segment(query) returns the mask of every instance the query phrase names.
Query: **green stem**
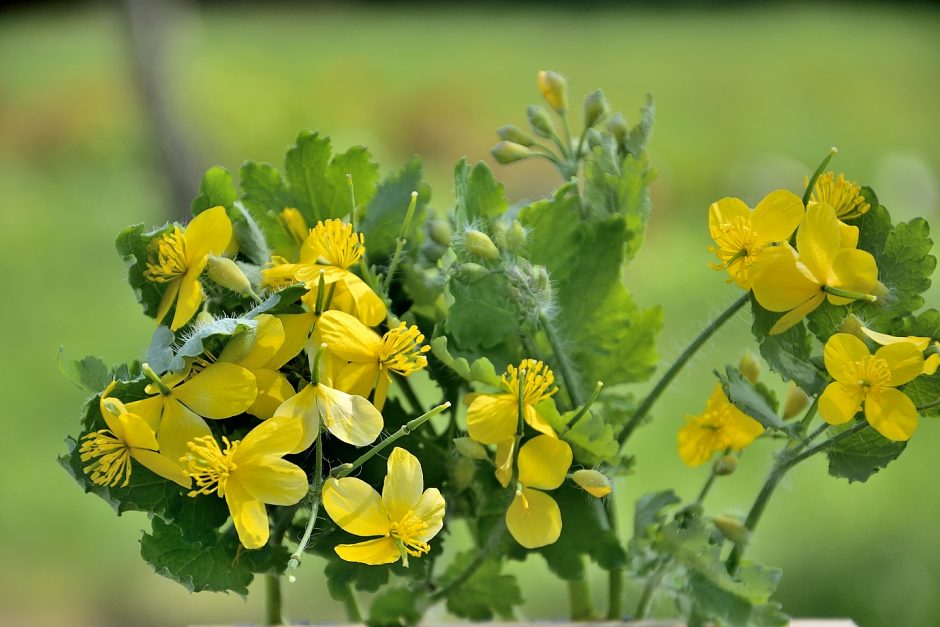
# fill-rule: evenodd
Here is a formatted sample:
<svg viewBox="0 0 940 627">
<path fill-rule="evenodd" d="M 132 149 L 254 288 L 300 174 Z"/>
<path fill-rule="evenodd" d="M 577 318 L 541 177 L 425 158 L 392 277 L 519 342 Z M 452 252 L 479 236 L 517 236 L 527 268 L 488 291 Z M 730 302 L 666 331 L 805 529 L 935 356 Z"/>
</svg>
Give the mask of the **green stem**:
<svg viewBox="0 0 940 627">
<path fill-rule="evenodd" d="M 624 612 L 624 574 L 622 569 L 615 568 L 608 571 L 608 602 L 607 619 L 619 621 L 623 618 Z M 620 537 L 616 502 L 612 493 L 603 505 L 611 531 L 619 543 Z"/>
<path fill-rule="evenodd" d="M 282 625 L 282 594 L 280 580 L 280 576 L 276 574 L 267 574 L 265 578 L 266 601 L 265 610 L 265 625 Z"/>
<path fill-rule="evenodd" d="M 628 422 L 618 437 L 619 445 L 623 447 L 633 432 L 646 416 L 659 397 L 687 363 L 709 338 L 749 301 L 750 293 L 746 293 L 734 302 L 707 326 L 700 333 L 686 348 L 674 363 L 663 375 Z"/>
<path fill-rule="evenodd" d="M 141 367 L 144 374 L 153 382 L 163 395 L 170 395 L 170 389 L 147 363 L 143 363 Z"/>
<path fill-rule="evenodd" d="M 581 557 L 585 572 L 585 574 L 579 579 L 568 581 L 569 600 L 571 616 L 571 621 L 589 621 L 594 620 L 596 616 L 589 584 L 586 572 L 586 566 Z"/>
<path fill-rule="evenodd" d="M 603 382 L 597 382 L 594 390 L 591 395 L 569 422 L 570 428 L 574 428 L 587 413 L 591 406 L 595 403 L 598 398 L 600 393 L 604 386 Z"/>
<path fill-rule="evenodd" d="M 863 300 L 867 302 L 877 302 L 878 297 L 874 295 L 865 293 L 847 290 L 826 285 L 822 286 L 823 291 L 831 295 L 856 300 Z"/>
<path fill-rule="evenodd" d="M 451 403 L 447 401 L 405 424 L 395 432 L 377 444 L 353 462 L 338 466 L 331 471 L 330 477 L 341 478 L 348 476 L 374 456 L 401 438 L 411 433 L 433 417 L 450 407 Z"/>
<path fill-rule="evenodd" d="M 290 557 L 286 570 L 289 581 L 293 582 L 294 578 L 293 571 L 300 565 L 304 552 L 309 544 L 316 521 L 318 516 L 323 479 L 322 467 L 323 463 L 323 436 L 321 432 L 317 437 L 315 447 L 314 486 L 312 492 L 312 497 L 310 518 L 297 548 Z"/>
<path fill-rule="evenodd" d="M 829 152 L 816 169 L 808 182 L 807 186 L 802 199 L 804 206 L 806 206 L 810 200 L 818 177 L 822 174 L 825 169 L 834 155 L 838 152 L 838 148 L 832 147 Z"/>
<path fill-rule="evenodd" d="M 648 579 L 646 584 L 643 589 L 638 604 L 635 617 L 637 619 L 644 619 L 649 613 L 657 591 L 664 577 L 672 563 L 672 558 L 667 558 Z"/>
<path fill-rule="evenodd" d="M 394 251 L 388 271 L 385 276 L 382 287 L 384 295 L 388 297 L 393 277 L 401 258 L 406 242 L 406 236 L 410 229 L 410 225 L 415 211 L 418 193 L 414 190 L 411 194 L 411 199 L 398 237 L 396 240 L 396 247 Z"/>
<path fill-rule="evenodd" d="M 574 368 L 566 352 L 552 321 L 547 316 L 543 315 L 540 320 L 543 328 L 550 343 L 552 348 L 559 373 L 563 381 L 572 405 L 576 407 L 580 406 L 584 404 L 584 398 L 582 393 L 576 382 L 577 380 Z"/>
<path fill-rule="evenodd" d="M 449 596 L 473 575 L 483 564 L 496 547 L 500 544 L 506 530 L 504 517 L 500 517 L 491 530 L 486 542 L 480 549 L 469 564 L 453 579 L 449 581 L 446 585 L 442 586 L 429 595 L 429 602 L 433 603 Z"/>
<path fill-rule="evenodd" d="M 706 497 L 710 491 L 715 481 L 717 474 L 713 468 L 708 478 L 702 488 L 695 501 L 695 505 L 701 505 Z"/>
<path fill-rule="evenodd" d="M 343 603 L 347 618 L 350 623 L 359 624 L 363 621 L 355 592 L 351 584 L 347 584 L 343 598 Z"/>
<path fill-rule="evenodd" d="M 815 416 L 818 409 L 819 399 L 817 395 L 814 399 L 800 423 L 798 427 L 798 433 L 802 434 L 806 433 Z"/>
<path fill-rule="evenodd" d="M 917 406 L 916 409 L 918 411 L 922 411 L 934 408 L 940 406 L 940 397 L 938 399 L 920 406 Z"/>
</svg>

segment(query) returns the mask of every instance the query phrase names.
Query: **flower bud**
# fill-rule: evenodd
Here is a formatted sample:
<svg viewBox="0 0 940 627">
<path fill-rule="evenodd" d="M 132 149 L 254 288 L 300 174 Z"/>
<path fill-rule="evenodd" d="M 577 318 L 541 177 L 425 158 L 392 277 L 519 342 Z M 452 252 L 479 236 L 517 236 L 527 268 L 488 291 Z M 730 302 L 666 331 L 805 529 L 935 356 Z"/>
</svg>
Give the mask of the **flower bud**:
<svg viewBox="0 0 940 627">
<path fill-rule="evenodd" d="M 783 415 L 783 420 L 788 420 L 798 415 L 810 404 L 811 400 L 809 396 L 796 384 L 791 382 L 784 404 Z"/>
<path fill-rule="evenodd" d="M 514 220 L 507 230 L 504 236 L 505 247 L 508 252 L 515 253 L 524 247 L 527 237 L 525 229 L 518 220 Z"/>
<path fill-rule="evenodd" d="M 526 147 L 532 147 L 535 143 L 535 139 L 529 134 L 519 127 L 511 124 L 502 127 L 497 130 L 497 133 L 500 139 L 503 140 L 516 143 Z"/>
<path fill-rule="evenodd" d="M 748 543 L 750 539 L 750 532 L 742 522 L 735 518 L 728 516 L 718 516 L 713 518 L 713 522 L 725 538 L 737 545 L 744 545 Z"/>
<path fill-rule="evenodd" d="M 532 151 L 528 148 L 521 144 L 509 141 L 500 141 L 492 147 L 490 151 L 492 156 L 501 164 L 507 164 L 527 158 L 532 155 Z"/>
<path fill-rule="evenodd" d="M 612 484 L 606 476 L 597 470 L 591 469 L 579 469 L 572 474 L 572 478 L 578 486 L 596 498 L 603 498 L 612 492 Z"/>
<path fill-rule="evenodd" d="M 597 89 L 586 96 L 584 103 L 584 123 L 586 128 L 591 128 L 601 121 L 609 112 L 609 106 L 606 97 L 601 89 Z"/>
<path fill-rule="evenodd" d="M 219 361 L 237 363 L 249 355 L 254 345 L 257 337 L 257 333 L 256 329 L 247 329 L 233 335 L 227 342 L 219 355 Z"/>
<path fill-rule="evenodd" d="M 499 250 L 487 234 L 475 229 L 467 229 L 463 235 L 463 239 L 466 250 L 472 254 L 491 260 L 495 260 L 499 258 Z"/>
<path fill-rule="evenodd" d="M 601 145 L 602 141 L 602 136 L 598 130 L 594 128 L 590 128 L 585 131 L 585 139 L 588 146 L 590 150 L 594 150 L 597 147 Z"/>
<path fill-rule="evenodd" d="M 881 301 L 886 298 L 889 294 L 889 290 L 885 284 L 880 281 L 878 281 L 875 287 L 871 290 L 871 294 L 877 298 L 877 301 Z"/>
<path fill-rule="evenodd" d="M 733 474 L 736 470 L 738 463 L 737 455 L 727 454 L 716 460 L 713 467 L 714 473 L 719 476 L 727 476 Z"/>
<path fill-rule="evenodd" d="M 453 233 L 450 224 L 446 221 L 433 219 L 428 221 L 428 232 L 432 240 L 436 243 L 446 247 L 451 245 Z"/>
<path fill-rule="evenodd" d="M 472 285 L 481 281 L 492 273 L 489 269 L 479 264 L 470 262 L 460 264 L 454 275 L 463 283 L 467 285 Z"/>
<path fill-rule="evenodd" d="M 565 78 L 557 72 L 543 70 L 538 73 L 537 81 L 539 89 L 542 95 L 551 107 L 558 113 L 563 113 L 567 108 L 567 83 Z"/>
<path fill-rule="evenodd" d="M 455 448 L 461 456 L 475 460 L 487 460 L 489 457 L 487 450 L 482 444 L 468 437 L 458 437 L 453 440 Z"/>
<path fill-rule="evenodd" d="M 230 259 L 209 254 L 207 266 L 207 274 L 210 279 L 221 286 L 240 294 L 246 294 L 252 291 L 250 282 L 235 262 Z"/>
<path fill-rule="evenodd" d="M 612 133 L 620 144 L 625 144 L 629 131 L 627 124 L 622 114 L 618 112 L 611 117 L 607 124 L 607 130 Z"/>
<path fill-rule="evenodd" d="M 741 373 L 751 384 L 756 385 L 760 379 L 761 369 L 760 364 L 755 357 L 750 351 L 746 351 L 742 357 L 739 364 L 739 369 Z"/>
<path fill-rule="evenodd" d="M 853 314 L 849 314 L 843 321 L 838 330 L 841 333 L 845 333 L 853 335 L 864 341 L 867 337 L 862 330 L 864 325 L 860 319 Z"/>
<path fill-rule="evenodd" d="M 476 474 L 476 465 L 474 461 L 466 457 L 458 457 L 450 466 L 451 474 L 453 481 L 453 486 L 458 491 L 462 491 L 469 487 L 473 482 Z"/>
<path fill-rule="evenodd" d="M 215 320 L 214 316 L 208 312 L 204 310 L 200 310 L 196 316 L 194 325 L 198 327 L 210 324 L 214 322 Z"/>
<path fill-rule="evenodd" d="M 527 118 L 535 133 L 541 137 L 549 138 L 555 135 L 555 131 L 554 126 L 547 112 L 543 107 L 535 105 L 530 105 L 527 109 Z"/>
</svg>

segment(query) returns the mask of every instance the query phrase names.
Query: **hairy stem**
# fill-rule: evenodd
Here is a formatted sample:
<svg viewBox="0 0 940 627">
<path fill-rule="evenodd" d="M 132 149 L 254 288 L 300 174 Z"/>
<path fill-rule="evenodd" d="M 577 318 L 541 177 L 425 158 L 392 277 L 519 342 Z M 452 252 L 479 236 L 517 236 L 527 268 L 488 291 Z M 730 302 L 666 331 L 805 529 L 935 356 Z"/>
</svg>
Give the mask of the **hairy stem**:
<svg viewBox="0 0 940 627">
<path fill-rule="evenodd" d="M 574 367 L 563 345 L 552 320 L 543 314 L 540 320 L 541 324 L 552 347 L 557 368 L 571 402 L 575 408 L 584 404 L 584 396 L 578 385 Z"/>
<path fill-rule="evenodd" d="M 649 613 L 657 591 L 664 577 L 672 563 L 672 557 L 665 559 L 649 578 L 646 583 L 642 591 L 638 604 L 635 617 L 637 619 L 644 619 Z"/>
</svg>

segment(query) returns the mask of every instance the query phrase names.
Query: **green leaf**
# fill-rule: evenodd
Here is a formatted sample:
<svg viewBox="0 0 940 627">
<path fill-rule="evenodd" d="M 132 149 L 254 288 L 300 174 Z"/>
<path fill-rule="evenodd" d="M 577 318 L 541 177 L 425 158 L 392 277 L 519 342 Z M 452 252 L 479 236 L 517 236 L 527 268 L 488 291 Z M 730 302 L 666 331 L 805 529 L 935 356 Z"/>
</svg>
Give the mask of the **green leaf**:
<svg viewBox="0 0 940 627">
<path fill-rule="evenodd" d="M 446 336 L 439 336 L 431 340 L 430 344 L 433 354 L 442 362 L 460 376 L 470 382 L 480 382 L 495 387 L 500 387 L 500 378 L 496 373 L 493 364 L 485 357 L 478 358 L 471 365 L 465 357 L 453 357 L 448 349 Z"/>
<path fill-rule="evenodd" d="M 651 136 L 655 117 L 655 107 L 652 94 L 647 94 L 647 100 L 645 105 L 641 109 L 641 117 L 640 121 L 630 129 L 625 144 L 625 149 L 632 155 L 638 157 L 644 150 Z"/>
<path fill-rule="evenodd" d="M 517 315 L 507 296 L 508 287 L 505 277 L 499 274 L 492 274 L 472 285 L 467 285 L 452 277 L 445 284 L 445 297 L 449 297 L 450 303 L 448 316 L 445 323 L 445 330 L 459 348 L 466 350 L 478 348 L 487 349 L 505 341 L 507 337 L 518 332 Z"/>
<path fill-rule="evenodd" d="M 617 441 L 614 427 L 606 422 L 601 414 L 593 414 L 589 411 L 585 414 L 560 437 L 571 445 L 575 461 L 583 465 L 591 467 L 604 463 L 612 463 L 616 460 L 620 448 Z M 571 411 L 572 415 L 577 412 Z"/>
<path fill-rule="evenodd" d="M 167 371 L 178 372 L 183 370 L 186 366 L 185 358 L 202 355 L 205 351 L 204 342 L 214 336 L 231 336 L 257 327 L 257 320 L 244 317 L 238 318 L 226 318 L 216 319 L 209 323 L 194 326 L 178 349 L 174 352 L 173 359 L 168 363 L 149 364 L 158 373 Z"/>
<path fill-rule="evenodd" d="M 216 206 L 224 206 L 227 210 L 231 210 L 237 198 L 231 173 L 226 169 L 220 166 L 213 166 L 206 171 L 201 181 L 198 195 L 192 200 L 192 209 L 193 215 L 197 215 L 201 212 Z"/>
<path fill-rule="evenodd" d="M 112 380 L 112 370 L 98 358 L 93 356 L 87 356 L 79 360 L 73 360 L 65 357 L 64 348 L 60 347 L 57 360 L 58 369 L 67 379 L 80 388 L 95 393 L 101 392 Z"/>
<path fill-rule="evenodd" d="M 501 574 L 502 564 L 498 559 L 487 559 L 469 578 L 465 580 L 455 592 L 447 597 L 447 609 L 455 616 L 473 621 L 485 621 L 492 620 L 495 614 L 510 620 L 513 614 L 513 606 L 523 604 L 521 591 L 513 575 Z M 466 569 L 476 556 L 476 551 L 467 551 L 457 555 L 447 569 L 442 579 L 442 585 L 446 585 Z"/>
<path fill-rule="evenodd" d="M 367 623 L 370 627 L 379 627 L 409 625 L 417 624 L 421 618 L 421 613 L 417 607 L 417 595 L 406 587 L 396 587 L 384 590 L 373 599 Z"/>
<path fill-rule="evenodd" d="M 137 224 L 126 228 L 119 233 L 116 240 L 116 248 L 127 267 L 128 281 L 135 294 L 138 302 L 142 305 L 145 315 L 153 318 L 157 313 L 163 290 L 154 283 L 144 279 L 144 273 L 147 267 L 148 251 L 151 240 L 169 229 L 169 224 L 147 232 L 143 224 Z"/>
<path fill-rule="evenodd" d="M 400 171 L 389 176 L 379 186 L 367 207 L 359 227 L 365 235 L 366 246 L 372 262 L 386 259 L 393 253 L 409 207 L 411 192 L 418 192 L 418 199 L 409 230 L 405 235 L 408 250 L 413 251 L 420 245 L 426 216 L 427 204 L 430 199 L 430 187 L 422 181 L 423 169 L 419 157 L 412 157 Z"/>
<path fill-rule="evenodd" d="M 385 567 L 375 566 L 358 563 L 349 562 L 336 558 L 329 560 L 324 570 L 327 581 L 327 587 L 332 599 L 342 602 L 348 594 L 349 586 L 353 586 L 358 590 L 366 592 L 376 592 L 389 581 L 389 569 Z"/>
<path fill-rule="evenodd" d="M 774 336 L 768 334 L 778 316 L 762 308 L 752 296 L 752 308 L 753 318 L 752 333 L 759 346 L 761 354 L 772 370 L 776 372 L 785 380 L 792 380 L 810 395 L 819 394 L 828 382 L 828 378 L 816 368 L 810 360 L 812 349 L 811 337 L 807 331 L 805 324 L 801 322 L 785 332 Z"/>
<path fill-rule="evenodd" d="M 907 442 L 894 442 L 882 436 L 874 428 L 866 428 L 833 445 L 826 451 L 829 461 L 829 475 L 846 479 L 850 482 L 865 482 L 874 474 L 885 467 L 905 450 Z M 831 427 L 828 431 L 830 436 L 838 434 L 852 425 L 841 427 Z"/>
<path fill-rule="evenodd" d="M 271 252 L 268 246 L 266 237 L 260 225 L 253 215 L 241 203 L 236 202 L 229 212 L 233 225 L 234 235 L 239 245 L 239 252 L 258 266 L 263 266 L 270 260 Z"/>
<path fill-rule="evenodd" d="M 716 372 L 729 401 L 744 413 L 756 420 L 767 429 L 787 429 L 785 424 L 768 402 L 766 397 L 733 366 L 726 366 L 726 375 L 722 376 Z"/>
<path fill-rule="evenodd" d="M 251 161 L 245 161 L 239 171 L 240 185 L 242 192 L 241 202 L 254 219 L 264 234 L 267 243 L 274 254 L 291 259 L 295 245 L 279 215 L 286 208 L 293 206 L 293 200 L 284 178 L 279 171 L 270 164 Z"/>
<path fill-rule="evenodd" d="M 489 167 L 482 161 L 478 162 L 471 168 L 466 158 L 459 161 L 455 169 L 455 189 L 456 199 L 455 216 L 458 227 L 471 223 L 475 220 L 489 221 L 504 214 L 509 205 L 503 184 L 496 181 Z"/>
<path fill-rule="evenodd" d="M 634 523 L 634 538 L 639 538 L 647 535 L 651 528 L 661 525 L 666 516 L 666 509 L 681 502 L 681 498 L 672 490 L 647 493 L 638 499 L 635 506 Z"/>
</svg>

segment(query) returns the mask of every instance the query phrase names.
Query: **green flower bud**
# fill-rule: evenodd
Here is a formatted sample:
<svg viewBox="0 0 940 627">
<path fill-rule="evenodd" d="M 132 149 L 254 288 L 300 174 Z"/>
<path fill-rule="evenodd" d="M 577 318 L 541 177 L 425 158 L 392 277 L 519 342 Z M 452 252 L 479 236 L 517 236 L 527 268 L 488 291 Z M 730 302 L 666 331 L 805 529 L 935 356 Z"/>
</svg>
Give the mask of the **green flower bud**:
<svg viewBox="0 0 940 627">
<path fill-rule="evenodd" d="M 500 141 L 491 148 L 490 152 L 497 162 L 503 164 L 507 164 L 527 158 L 532 155 L 532 151 L 523 145 L 509 141 Z"/>
<path fill-rule="evenodd" d="M 209 255 L 207 266 L 207 274 L 210 279 L 221 286 L 240 294 L 247 294 L 252 292 L 251 284 L 247 278 L 235 262 L 227 258 L 213 255 Z"/>
<path fill-rule="evenodd" d="M 463 235 L 463 239 L 466 250 L 472 254 L 491 260 L 495 260 L 499 258 L 499 250 L 487 234 L 475 229 L 467 229 Z"/>
<path fill-rule="evenodd" d="M 555 129 L 547 111 L 543 107 L 535 105 L 530 105 L 527 109 L 527 117 L 529 122 L 532 127 L 535 134 L 541 137 L 548 138 L 555 136 Z"/>
<path fill-rule="evenodd" d="M 755 357 L 750 351 L 746 351 L 742 357 L 739 364 L 739 369 L 742 374 L 751 384 L 756 385 L 760 379 L 761 369 L 760 364 Z"/>
<path fill-rule="evenodd" d="M 607 130 L 615 136 L 619 144 L 625 144 L 629 131 L 627 124 L 622 114 L 618 112 L 611 117 L 607 124 Z"/>
<path fill-rule="evenodd" d="M 505 248 L 508 252 L 515 253 L 522 249 L 526 242 L 527 235 L 525 229 L 518 220 L 514 220 L 507 230 L 504 236 Z"/>
<path fill-rule="evenodd" d="M 202 326 L 210 324 L 214 322 L 215 320 L 214 316 L 205 310 L 201 310 L 196 316 L 195 321 L 195 326 Z"/>
<path fill-rule="evenodd" d="M 609 479 L 605 475 L 598 471 L 593 469 L 579 469 L 572 474 L 572 478 L 578 486 L 593 496 L 599 499 L 603 498 L 612 492 L 612 485 Z"/>
<path fill-rule="evenodd" d="M 450 466 L 450 470 L 454 488 L 459 492 L 468 488 L 474 482 L 476 471 L 476 465 L 474 461 L 466 457 L 458 457 Z"/>
<path fill-rule="evenodd" d="M 565 78 L 557 72 L 544 70 L 539 72 L 537 80 L 539 89 L 542 95 L 549 104 L 556 112 L 561 113 L 567 110 L 567 83 Z"/>
<path fill-rule="evenodd" d="M 609 106 L 606 97 L 601 89 L 597 89 L 586 96 L 584 103 L 584 123 L 586 128 L 590 128 L 594 126 L 609 114 Z"/>
<path fill-rule="evenodd" d="M 237 333 L 230 338 L 225 345 L 219 355 L 219 361 L 228 362 L 238 362 L 248 356 L 254 345 L 257 336 L 256 329 L 248 329 Z"/>
<path fill-rule="evenodd" d="M 486 278 L 491 272 L 488 268 L 476 263 L 468 262 L 459 265 L 455 275 L 461 282 L 468 285 L 472 285 Z"/>
<path fill-rule="evenodd" d="M 500 139 L 503 140 L 516 143 L 526 147 L 532 147 L 535 143 L 535 139 L 529 134 L 519 127 L 511 124 L 502 127 L 497 130 L 497 133 Z"/>
<path fill-rule="evenodd" d="M 810 397 L 796 384 L 791 382 L 784 404 L 783 415 L 783 420 L 788 420 L 795 417 L 808 407 L 811 401 Z"/>
<path fill-rule="evenodd" d="M 428 221 L 428 232 L 432 240 L 442 246 L 447 247 L 451 246 L 453 233 L 451 226 L 448 222 L 441 220 L 433 219 Z"/>
<path fill-rule="evenodd" d="M 590 150 L 593 150 L 597 147 L 601 145 L 602 141 L 602 137 L 600 133 L 596 128 L 590 128 L 585 131 L 585 136 L 586 142 Z"/>
<path fill-rule="evenodd" d="M 460 455 L 475 460 L 489 460 L 489 455 L 485 447 L 478 442 L 468 437 L 458 437 L 453 440 L 455 448 Z"/>
<path fill-rule="evenodd" d="M 713 522 L 725 538 L 737 545 L 744 545 L 748 543 L 750 539 L 750 532 L 742 522 L 735 518 L 727 516 L 718 516 L 713 518 Z"/>
<path fill-rule="evenodd" d="M 721 476 L 727 476 L 733 474 L 737 468 L 738 462 L 737 456 L 731 454 L 727 454 L 718 459 L 714 464 L 713 469 L 716 475 Z"/>
</svg>

